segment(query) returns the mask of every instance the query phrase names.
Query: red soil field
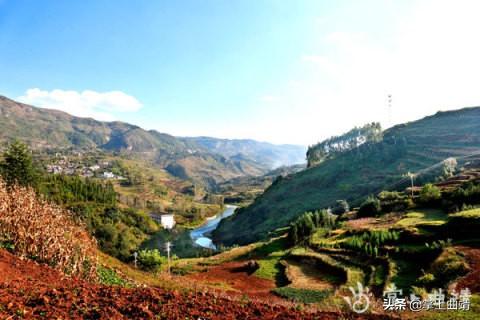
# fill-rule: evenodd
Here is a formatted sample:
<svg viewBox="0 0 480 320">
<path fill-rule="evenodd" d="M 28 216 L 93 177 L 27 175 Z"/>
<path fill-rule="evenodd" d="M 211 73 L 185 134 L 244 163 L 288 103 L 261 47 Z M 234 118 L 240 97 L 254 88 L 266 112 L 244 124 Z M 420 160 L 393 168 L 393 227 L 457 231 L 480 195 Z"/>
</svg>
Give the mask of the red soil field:
<svg viewBox="0 0 480 320">
<path fill-rule="evenodd" d="M 471 269 L 471 271 L 457 282 L 456 287 L 457 291 L 464 288 L 468 288 L 473 293 L 480 293 L 480 248 L 465 247 L 461 246 L 456 248 L 464 254 L 467 261 Z"/>
<path fill-rule="evenodd" d="M 319 312 L 301 312 L 291 307 L 275 304 L 269 304 L 256 301 L 243 302 L 204 291 L 198 292 L 185 290 L 169 291 L 157 288 L 126 288 L 114 286 L 107 286 L 88 283 L 77 279 L 67 278 L 47 266 L 38 264 L 30 260 L 22 260 L 4 250 L 0 250 L 0 319 L 318 319 L 335 320 L 340 318 L 345 319 L 391 319 L 387 316 L 377 315 L 362 315 Z"/>
</svg>

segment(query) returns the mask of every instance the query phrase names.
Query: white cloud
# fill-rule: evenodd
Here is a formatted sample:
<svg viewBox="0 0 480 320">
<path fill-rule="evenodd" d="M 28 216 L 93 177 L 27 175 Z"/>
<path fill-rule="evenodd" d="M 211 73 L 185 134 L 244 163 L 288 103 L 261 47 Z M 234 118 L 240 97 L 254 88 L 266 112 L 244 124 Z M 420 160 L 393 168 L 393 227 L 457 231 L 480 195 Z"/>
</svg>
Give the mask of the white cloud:
<svg viewBox="0 0 480 320">
<path fill-rule="evenodd" d="M 274 111 L 276 129 L 270 128 L 270 132 L 276 132 L 275 140 L 288 142 L 313 143 L 331 135 L 341 133 L 356 125 L 372 121 L 381 121 L 384 126 L 414 120 L 441 110 L 480 105 L 480 91 L 478 87 L 478 76 L 480 72 L 480 20 L 477 16 L 480 11 L 480 1 L 459 0 L 455 1 L 428 0 L 414 2 L 408 10 L 393 11 L 395 19 L 382 20 L 374 29 L 348 23 L 348 17 L 336 17 L 338 21 L 347 21 L 343 24 L 334 25 L 337 31 L 325 34 L 319 27 L 319 37 L 311 41 L 317 43 L 318 51 L 309 52 L 299 57 L 304 69 L 276 92 L 272 92 L 278 99 L 277 105 L 272 103 L 266 113 Z M 393 94 L 392 117 L 388 117 L 387 94 Z M 371 12 L 369 18 L 364 20 L 374 19 Z"/>
<path fill-rule="evenodd" d="M 91 117 L 101 120 L 115 120 L 114 113 L 131 112 L 137 111 L 143 106 L 136 98 L 120 91 L 98 92 L 90 90 L 85 90 L 81 92 L 70 90 L 65 90 L 55 89 L 51 91 L 42 90 L 37 88 L 27 89 L 24 95 L 17 98 L 21 102 L 44 108 L 50 108 L 64 111 L 76 116 L 85 117 Z"/>
</svg>

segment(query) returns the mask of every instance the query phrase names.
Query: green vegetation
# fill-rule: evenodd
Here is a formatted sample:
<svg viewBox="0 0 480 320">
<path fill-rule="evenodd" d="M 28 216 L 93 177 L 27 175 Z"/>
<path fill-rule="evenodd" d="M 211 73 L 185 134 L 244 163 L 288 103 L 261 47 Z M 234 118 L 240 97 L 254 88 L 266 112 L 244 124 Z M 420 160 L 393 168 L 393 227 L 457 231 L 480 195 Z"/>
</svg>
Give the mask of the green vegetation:
<svg viewBox="0 0 480 320">
<path fill-rule="evenodd" d="M 307 212 L 302 215 L 294 222 L 290 224 L 290 228 L 288 232 L 288 238 L 291 244 L 295 245 L 310 239 L 310 237 L 314 234 L 316 229 L 321 228 L 325 230 L 329 230 L 335 227 L 336 216 L 328 213 L 327 210 L 320 210 L 322 211 Z"/>
<path fill-rule="evenodd" d="M 347 238 L 341 244 L 342 247 L 353 250 L 362 252 L 369 256 L 377 257 L 379 254 L 379 247 L 387 243 L 391 243 L 399 240 L 400 236 L 400 232 L 392 230 L 372 230 L 370 231 L 362 232 L 358 234 L 355 234 Z"/>
<path fill-rule="evenodd" d="M 284 266 L 282 265 L 282 261 L 288 253 L 287 249 L 289 246 L 287 239 L 285 237 L 281 237 L 262 244 L 256 247 L 251 251 L 246 254 L 239 257 L 236 259 L 255 259 L 258 263 L 259 267 L 254 274 L 261 278 L 273 280 L 279 285 L 284 285 L 286 281 L 284 274 Z"/>
<path fill-rule="evenodd" d="M 354 149 L 340 153 L 332 159 L 327 159 L 317 165 L 285 178 L 269 187 L 253 204 L 240 211 L 233 217 L 222 222 L 214 233 L 214 239 L 227 245 L 252 243 L 268 237 L 270 231 L 288 225 L 304 212 L 332 206 L 340 199 L 346 200 L 354 207 L 359 205 L 368 195 L 377 194 L 384 190 L 395 191 L 404 189 L 410 185 L 410 179 L 404 175 L 409 171 L 416 172 L 428 168 L 416 177 L 414 183 L 418 185 L 424 182 L 431 182 L 444 175 L 442 162 L 449 157 L 460 157 L 480 151 L 480 146 L 467 137 L 476 136 L 480 130 L 480 108 L 470 108 L 451 112 L 442 112 L 430 117 L 403 125 L 396 126 L 383 132 L 383 141 L 362 144 Z M 451 203 L 451 205 L 461 207 L 463 203 Z"/>
<path fill-rule="evenodd" d="M 22 186 L 35 186 L 37 182 L 37 173 L 33 163 L 31 152 L 25 144 L 17 140 L 8 145 L 3 155 L 3 159 L 0 163 L 0 173 L 6 183 L 10 186 L 14 184 L 18 184 Z"/>
<path fill-rule="evenodd" d="M 437 209 L 425 209 L 421 210 L 406 213 L 404 217 L 395 224 L 400 227 L 405 228 L 430 225 L 435 226 L 443 225 L 447 221 L 448 215 L 441 211 Z"/>
<path fill-rule="evenodd" d="M 382 141 L 382 131 L 380 123 L 370 123 L 372 124 L 367 124 L 362 127 L 355 128 L 340 136 L 335 136 L 315 145 L 309 147 L 307 151 L 307 159 L 308 167 L 311 167 L 320 163 L 328 159 L 333 159 L 336 155 L 358 148 L 361 144 Z"/>
<path fill-rule="evenodd" d="M 155 249 L 151 250 L 140 250 L 138 256 L 138 261 L 142 267 L 146 270 L 151 271 L 159 271 L 162 265 L 166 263 L 167 262 L 167 258 L 161 255 L 158 249 Z"/>
<path fill-rule="evenodd" d="M 109 182 L 104 183 L 97 180 L 81 178 L 77 176 L 70 176 L 54 174 L 47 174 L 42 177 L 39 187 L 39 191 L 49 199 L 59 204 L 66 205 L 70 205 L 77 203 L 87 203 L 100 204 L 106 206 L 115 206 L 117 202 L 117 195 L 113 187 L 113 184 Z"/>
<path fill-rule="evenodd" d="M 379 215 L 382 209 L 381 206 L 380 200 L 373 196 L 369 196 L 361 205 L 357 213 L 358 217 L 368 217 L 375 216 Z"/>
<path fill-rule="evenodd" d="M 426 204 L 430 204 L 434 203 L 440 199 L 441 197 L 441 192 L 439 188 L 430 183 L 428 183 L 423 186 L 420 193 L 419 199 L 422 203 Z"/>
<path fill-rule="evenodd" d="M 326 298 L 330 296 L 332 292 L 328 290 L 322 291 L 297 288 L 287 287 L 281 287 L 273 290 L 273 292 L 279 296 L 298 303 L 303 303 L 307 304 L 312 303 L 317 303 L 322 301 Z"/>
<path fill-rule="evenodd" d="M 98 278 L 99 283 L 106 285 L 115 285 L 125 287 L 129 286 L 129 285 L 128 281 L 127 281 L 121 277 L 114 270 L 102 266 L 98 266 L 97 268 L 97 272 Z"/>
<path fill-rule="evenodd" d="M 468 272 L 469 268 L 463 256 L 462 256 L 452 248 L 446 248 L 442 253 L 430 266 L 427 274 L 432 276 L 427 276 L 428 280 L 424 275 L 422 279 L 424 283 L 422 283 L 430 288 L 446 286 L 449 282 L 459 277 L 464 275 Z"/>
</svg>

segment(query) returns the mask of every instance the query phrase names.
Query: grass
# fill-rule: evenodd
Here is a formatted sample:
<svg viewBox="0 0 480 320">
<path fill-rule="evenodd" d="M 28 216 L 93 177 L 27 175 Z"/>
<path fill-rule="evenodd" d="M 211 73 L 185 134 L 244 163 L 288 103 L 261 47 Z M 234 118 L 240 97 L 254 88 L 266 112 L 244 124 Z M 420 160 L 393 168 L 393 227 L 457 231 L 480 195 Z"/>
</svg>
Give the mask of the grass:
<svg viewBox="0 0 480 320">
<path fill-rule="evenodd" d="M 476 209 L 467 210 L 459 212 L 454 214 L 450 214 L 449 217 L 453 217 L 451 218 L 458 217 L 467 218 L 476 219 L 480 218 L 480 208 L 476 208 Z"/>
<path fill-rule="evenodd" d="M 284 256 L 286 252 L 276 252 L 263 259 L 257 261 L 259 264 L 259 269 L 253 274 L 258 277 L 271 280 L 277 280 L 282 272 L 282 266 L 280 261 Z"/>
<path fill-rule="evenodd" d="M 106 285 L 115 285 L 124 287 L 128 287 L 129 286 L 129 282 L 121 277 L 112 269 L 101 266 L 97 267 L 97 272 L 98 278 L 100 283 Z"/>
<path fill-rule="evenodd" d="M 395 225 L 400 227 L 407 228 L 412 227 L 429 225 L 430 226 L 437 226 L 442 225 L 447 222 L 448 215 L 439 210 L 431 209 L 426 210 L 416 211 L 407 213 L 404 218 L 398 221 Z"/>
<path fill-rule="evenodd" d="M 280 237 L 264 244 L 259 246 L 250 252 L 249 252 L 248 256 L 256 259 L 259 264 L 259 269 L 253 274 L 261 278 L 273 280 L 280 284 L 284 283 L 284 268 L 280 262 L 285 256 L 287 252 L 286 249 L 288 246 L 287 239 L 284 237 Z"/>
<path fill-rule="evenodd" d="M 144 284 L 150 286 L 154 286 L 161 287 L 167 289 L 176 289 L 181 288 L 181 285 L 175 282 L 168 278 L 166 274 L 155 275 L 151 273 L 140 270 L 122 262 L 121 261 L 102 252 L 98 251 L 97 253 L 100 265 L 115 272 L 118 276 L 125 280 L 134 284 Z"/>
<path fill-rule="evenodd" d="M 318 290 L 303 289 L 288 287 L 280 287 L 282 288 L 277 288 L 272 291 L 279 296 L 298 303 L 303 303 L 307 304 L 312 303 L 317 303 L 322 301 L 331 295 L 333 291 L 327 290 L 322 291 Z"/>
<path fill-rule="evenodd" d="M 394 274 L 391 280 L 397 287 L 403 289 L 405 293 L 409 293 L 419 276 L 421 276 L 421 269 L 415 261 L 404 259 L 399 258 L 401 257 L 396 257 L 392 259 L 392 261 L 395 269 Z"/>
</svg>

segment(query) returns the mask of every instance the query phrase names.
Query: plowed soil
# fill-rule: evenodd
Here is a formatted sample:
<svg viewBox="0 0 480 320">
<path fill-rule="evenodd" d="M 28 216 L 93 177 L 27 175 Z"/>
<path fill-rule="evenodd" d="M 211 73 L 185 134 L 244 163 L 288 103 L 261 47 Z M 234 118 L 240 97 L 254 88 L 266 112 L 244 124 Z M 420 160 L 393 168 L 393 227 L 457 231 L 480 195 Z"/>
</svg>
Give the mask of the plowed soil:
<svg viewBox="0 0 480 320">
<path fill-rule="evenodd" d="M 480 293 L 480 249 L 478 248 L 466 247 L 462 246 L 456 248 L 464 254 L 467 261 L 471 269 L 471 270 L 468 274 L 457 281 L 456 287 L 457 291 L 461 289 L 467 288 L 473 293 Z"/>
<path fill-rule="evenodd" d="M 246 271 L 242 270 L 245 262 L 238 261 L 234 262 L 229 262 L 208 268 L 208 271 L 193 274 L 186 276 L 187 279 L 214 287 L 217 286 L 224 289 L 229 295 L 238 296 L 246 296 L 251 299 L 256 299 L 273 302 L 282 302 L 284 301 L 270 291 L 276 287 L 273 281 L 266 279 L 259 278 L 253 275 L 249 275 Z"/>
<path fill-rule="evenodd" d="M 271 304 L 255 301 L 242 302 L 208 292 L 180 291 L 168 291 L 157 288 L 127 288 L 92 284 L 76 279 L 66 278 L 47 266 L 38 264 L 29 260 L 22 260 L 4 250 L 0 250 L 0 319 L 327 319 L 390 319 L 386 316 L 374 315 L 362 315 L 315 312 L 300 312 L 293 307 Z"/>
</svg>

